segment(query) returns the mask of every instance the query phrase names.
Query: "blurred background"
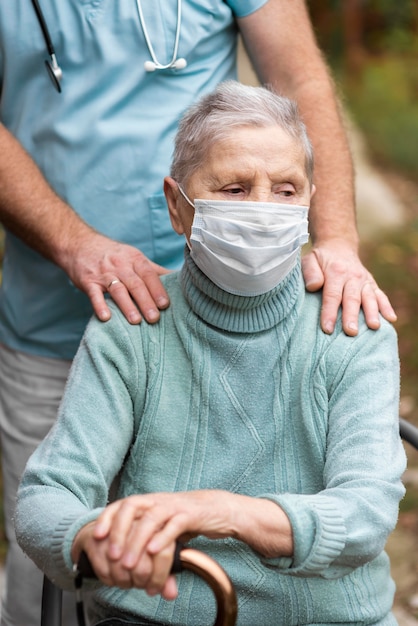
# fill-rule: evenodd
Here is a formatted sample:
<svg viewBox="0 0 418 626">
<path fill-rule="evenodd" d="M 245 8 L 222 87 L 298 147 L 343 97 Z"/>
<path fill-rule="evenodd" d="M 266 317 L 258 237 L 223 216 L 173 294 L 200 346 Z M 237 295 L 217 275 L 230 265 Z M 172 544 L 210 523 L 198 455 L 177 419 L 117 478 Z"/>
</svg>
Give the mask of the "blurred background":
<svg viewBox="0 0 418 626">
<path fill-rule="evenodd" d="M 391 300 L 398 315 L 397 327 L 401 359 L 402 386 L 401 415 L 418 426 L 418 0 L 309 0 L 308 4 L 318 41 L 330 66 L 342 104 L 355 162 L 357 207 L 362 259 Z M 405 443 L 410 465 L 405 475 L 407 494 L 402 503 L 398 526 L 388 543 L 394 577 L 397 583 L 396 614 L 401 626 L 418 626 L 418 461 L 418 452 Z M 240 80 L 256 85 L 256 78 L 241 46 L 240 51 Z M 4 559 L 5 543 L 0 525 L 0 563 Z M 0 281 L 4 238 L 0 226 Z"/>
</svg>

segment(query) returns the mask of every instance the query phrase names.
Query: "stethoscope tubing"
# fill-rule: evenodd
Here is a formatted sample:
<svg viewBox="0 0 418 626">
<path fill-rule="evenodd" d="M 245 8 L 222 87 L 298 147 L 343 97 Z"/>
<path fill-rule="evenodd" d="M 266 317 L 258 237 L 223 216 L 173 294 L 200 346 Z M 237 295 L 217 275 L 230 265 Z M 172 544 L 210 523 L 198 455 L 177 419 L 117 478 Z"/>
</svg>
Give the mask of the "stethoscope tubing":
<svg viewBox="0 0 418 626">
<path fill-rule="evenodd" d="M 175 69 L 184 69 L 187 65 L 186 60 L 182 58 L 178 59 L 177 56 L 180 36 L 182 15 L 182 0 L 177 0 L 177 20 L 174 44 L 172 57 L 170 62 L 166 64 L 160 63 L 156 56 L 147 28 L 144 17 L 140 0 L 136 0 L 138 13 L 146 44 L 152 61 L 147 61 L 143 64 L 147 72 L 156 70 Z M 51 61 L 44 61 L 53 84 L 59 93 L 61 90 L 62 70 L 58 64 L 54 47 L 49 30 L 38 0 L 32 0 L 32 4 L 41 28 L 49 56 Z"/>
<path fill-rule="evenodd" d="M 37 0 L 31 0 L 38 19 L 40 26 L 42 30 L 48 52 L 51 57 L 55 56 L 55 51 L 49 32 L 43 13 Z"/>
</svg>

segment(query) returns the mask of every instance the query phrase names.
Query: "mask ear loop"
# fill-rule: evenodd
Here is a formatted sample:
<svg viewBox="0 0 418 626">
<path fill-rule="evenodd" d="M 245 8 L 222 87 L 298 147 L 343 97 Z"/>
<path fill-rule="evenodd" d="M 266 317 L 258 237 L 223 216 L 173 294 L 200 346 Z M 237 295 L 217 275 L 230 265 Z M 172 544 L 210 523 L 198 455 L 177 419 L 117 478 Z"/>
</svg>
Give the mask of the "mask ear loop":
<svg viewBox="0 0 418 626">
<path fill-rule="evenodd" d="M 193 203 L 189 198 L 178 182 L 177 185 L 177 186 L 180 193 L 190 206 L 195 209 L 195 207 Z"/>
<path fill-rule="evenodd" d="M 179 191 L 182 196 L 186 201 L 194 210 L 196 208 L 185 192 L 179 183 L 177 183 L 177 186 Z M 186 235 L 185 237 L 186 241 L 186 244 L 191 252 L 192 248 L 191 244 L 188 239 Z"/>
</svg>

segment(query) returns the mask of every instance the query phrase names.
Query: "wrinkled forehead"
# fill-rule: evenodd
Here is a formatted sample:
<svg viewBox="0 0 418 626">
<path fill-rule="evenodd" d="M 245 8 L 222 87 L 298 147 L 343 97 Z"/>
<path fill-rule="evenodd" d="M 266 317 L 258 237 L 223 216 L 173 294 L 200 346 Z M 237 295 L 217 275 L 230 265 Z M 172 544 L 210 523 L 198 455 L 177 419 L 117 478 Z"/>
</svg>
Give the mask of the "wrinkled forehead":
<svg viewBox="0 0 418 626">
<path fill-rule="evenodd" d="M 306 155 L 301 141 L 289 134 L 277 125 L 270 127 L 246 127 L 234 129 L 211 143 L 205 152 L 203 161 L 197 166 L 194 178 L 204 180 L 209 177 L 215 182 L 223 182 L 227 179 L 239 180 L 252 177 L 258 173 L 264 172 L 272 178 L 294 175 L 303 178 L 307 178 L 306 165 Z"/>
</svg>

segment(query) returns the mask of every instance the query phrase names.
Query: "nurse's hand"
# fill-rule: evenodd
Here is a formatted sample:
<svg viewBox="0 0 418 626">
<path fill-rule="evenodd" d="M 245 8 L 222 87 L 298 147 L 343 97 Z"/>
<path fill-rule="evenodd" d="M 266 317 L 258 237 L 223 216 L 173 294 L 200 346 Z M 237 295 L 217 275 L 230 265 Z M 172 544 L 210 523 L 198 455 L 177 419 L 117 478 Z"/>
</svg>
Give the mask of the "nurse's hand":
<svg viewBox="0 0 418 626">
<path fill-rule="evenodd" d="M 302 258 L 302 267 L 307 291 L 316 291 L 323 288 L 321 318 L 321 327 L 326 334 L 331 334 L 334 330 L 340 304 L 342 308 L 342 318 L 343 330 L 347 335 L 354 336 L 358 333 L 358 319 L 360 307 L 363 309 L 367 325 L 372 329 L 380 328 L 379 313 L 390 322 L 395 322 L 397 318 L 388 298 L 378 286 L 372 275 L 362 264 L 356 252 L 343 240 L 334 240 L 318 246 L 314 246 L 313 250 Z"/>
<path fill-rule="evenodd" d="M 161 275 L 169 273 L 168 270 L 151 261 L 135 247 L 120 243 L 93 231 L 89 231 L 87 236 L 78 241 L 77 252 L 62 259 L 60 264 L 67 273 L 75 286 L 86 293 L 90 300 L 97 318 L 102 321 L 110 319 L 111 313 L 104 297 L 107 291 L 130 323 L 135 324 L 139 323 L 143 316 L 150 324 L 159 320 L 161 310 L 169 307 L 169 298 L 160 280 Z"/>
<path fill-rule="evenodd" d="M 0 163 L 0 177 L 6 184 L 0 185 L 0 221 L 8 230 L 46 258 L 57 264 L 65 272 L 76 287 L 87 294 L 98 318 L 102 321 L 107 321 L 111 315 L 103 294 L 108 292 L 131 324 L 138 324 L 143 316 L 150 324 L 159 320 L 160 310 L 169 307 L 169 299 L 159 277 L 169 271 L 152 262 L 134 247 L 119 243 L 99 233 L 82 220 L 78 214 L 54 192 L 35 163 L 11 133 L 0 123 L 0 143 L 2 147 Z"/>
</svg>

